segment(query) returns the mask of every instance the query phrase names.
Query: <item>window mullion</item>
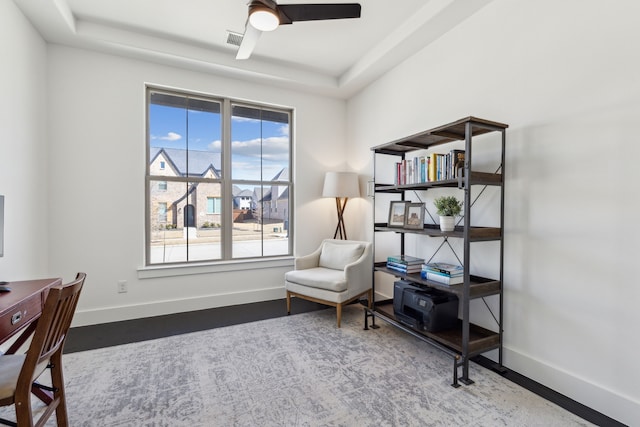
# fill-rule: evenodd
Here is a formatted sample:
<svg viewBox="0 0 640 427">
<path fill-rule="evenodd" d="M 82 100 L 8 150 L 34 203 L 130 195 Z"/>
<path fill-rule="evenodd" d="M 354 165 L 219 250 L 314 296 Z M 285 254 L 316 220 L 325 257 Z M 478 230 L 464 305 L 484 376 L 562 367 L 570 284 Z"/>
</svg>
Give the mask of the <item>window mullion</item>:
<svg viewBox="0 0 640 427">
<path fill-rule="evenodd" d="M 223 100 L 222 115 L 222 223 L 223 223 L 221 236 L 222 242 L 222 259 L 227 260 L 232 259 L 233 219 L 233 196 L 231 146 L 231 123 L 232 109 L 230 99 Z"/>
</svg>

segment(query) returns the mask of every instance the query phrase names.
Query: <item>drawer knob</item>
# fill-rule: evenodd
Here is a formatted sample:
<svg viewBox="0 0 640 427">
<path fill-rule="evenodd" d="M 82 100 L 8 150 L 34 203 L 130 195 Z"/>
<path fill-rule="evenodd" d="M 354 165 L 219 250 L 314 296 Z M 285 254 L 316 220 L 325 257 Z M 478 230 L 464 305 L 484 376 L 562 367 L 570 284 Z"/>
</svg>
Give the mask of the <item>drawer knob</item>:
<svg viewBox="0 0 640 427">
<path fill-rule="evenodd" d="M 19 322 L 22 318 L 22 312 L 20 311 L 11 316 L 11 324 L 14 325 Z"/>
</svg>

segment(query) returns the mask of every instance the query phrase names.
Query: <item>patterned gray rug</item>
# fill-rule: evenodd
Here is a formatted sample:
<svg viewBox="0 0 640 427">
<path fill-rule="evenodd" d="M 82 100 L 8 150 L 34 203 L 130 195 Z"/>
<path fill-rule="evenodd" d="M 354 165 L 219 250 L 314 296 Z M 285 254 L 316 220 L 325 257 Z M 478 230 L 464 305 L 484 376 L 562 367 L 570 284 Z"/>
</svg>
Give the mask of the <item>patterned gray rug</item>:
<svg viewBox="0 0 640 427">
<path fill-rule="evenodd" d="M 335 311 L 331 309 L 125 345 L 65 355 L 64 360 L 70 422 L 74 426 L 442 426 L 585 426 L 589 423 L 488 370 L 472 363 L 471 376 L 477 383 L 456 389 L 451 386 L 451 359 L 424 343 L 380 321 L 381 329 L 364 331 L 362 307 L 354 305 L 344 309 L 342 329 L 335 328 Z M 3 407 L 0 416 L 8 414 Z"/>
</svg>

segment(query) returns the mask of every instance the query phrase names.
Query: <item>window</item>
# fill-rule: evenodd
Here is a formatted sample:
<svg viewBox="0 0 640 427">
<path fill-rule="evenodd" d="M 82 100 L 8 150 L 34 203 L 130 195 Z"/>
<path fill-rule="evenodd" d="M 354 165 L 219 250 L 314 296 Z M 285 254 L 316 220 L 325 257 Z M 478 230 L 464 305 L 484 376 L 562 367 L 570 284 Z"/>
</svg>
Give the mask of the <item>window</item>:
<svg viewBox="0 0 640 427">
<path fill-rule="evenodd" d="M 147 194 L 146 249 L 146 265 L 157 265 L 209 261 L 259 258 L 292 254 L 292 241 L 290 237 L 292 183 L 290 176 L 292 141 L 290 135 L 291 111 L 219 98 L 147 88 L 147 141 L 146 190 Z"/>
<path fill-rule="evenodd" d="M 160 228 L 165 227 L 166 229 L 167 215 L 167 203 L 163 202 L 159 202 L 157 205 L 157 216 L 160 227 Z"/>
<path fill-rule="evenodd" d="M 208 197 L 207 200 L 207 214 L 220 214 L 221 212 L 221 198 L 219 197 Z"/>
</svg>

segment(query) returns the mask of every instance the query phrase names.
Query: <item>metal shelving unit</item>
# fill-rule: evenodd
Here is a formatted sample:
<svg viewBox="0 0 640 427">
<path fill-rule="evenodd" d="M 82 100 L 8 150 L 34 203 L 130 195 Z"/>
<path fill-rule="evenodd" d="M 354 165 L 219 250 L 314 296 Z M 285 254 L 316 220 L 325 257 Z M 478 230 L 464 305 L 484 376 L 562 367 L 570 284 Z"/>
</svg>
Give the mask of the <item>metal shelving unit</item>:
<svg viewBox="0 0 640 427">
<path fill-rule="evenodd" d="M 374 252 L 376 233 L 400 233 L 400 253 L 405 254 L 404 240 L 405 234 L 415 234 L 444 239 L 463 239 L 463 253 L 464 283 L 456 285 L 446 285 L 422 279 L 419 274 L 405 274 L 386 268 L 386 262 L 374 262 L 374 270 L 413 282 L 418 287 L 433 288 L 454 294 L 459 298 L 460 318 L 456 327 L 452 329 L 433 333 L 415 329 L 398 321 L 394 314 L 392 301 L 376 301 L 371 309 L 365 308 L 365 329 L 376 328 L 375 320 L 380 319 L 438 348 L 453 358 L 453 387 L 459 387 L 459 381 L 465 384 L 474 383 L 469 377 L 469 362 L 472 357 L 491 350 L 498 350 L 497 370 L 502 370 L 503 317 L 504 197 L 504 174 L 506 131 L 509 125 L 473 117 L 467 117 L 449 124 L 431 129 L 408 137 L 372 148 L 374 155 L 374 170 L 377 155 L 395 156 L 403 161 L 406 155 L 417 150 L 427 150 L 439 145 L 460 141 L 465 141 L 465 157 L 463 173 L 459 178 L 405 185 L 393 185 L 374 183 L 374 216 L 377 193 L 396 193 L 404 200 L 407 191 L 428 191 L 435 188 L 456 188 L 464 192 L 463 206 L 464 224 L 449 232 L 440 231 L 439 226 L 426 224 L 420 229 L 389 227 L 387 223 L 374 223 Z M 472 208 L 473 203 L 471 191 L 472 186 L 494 186 L 500 188 L 500 227 L 483 227 L 471 226 Z M 496 173 L 476 172 L 472 167 L 474 137 L 488 133 L 497 133 L 501 135 L 500 165 Z M 499 278 L 495 279 L 472 275 L 469 268 L 473 243 L 485 241 L 499 241 Z M 496 330 L 490 330 L 472 323 L 470 319 L 470 300 L 484 297 L 497 296 L 499 300 L 499 312 L 497 317 L 491 313 L 496 322 Z M 375 273 L 372 288 L 375 296 Z"/>
</svg>

